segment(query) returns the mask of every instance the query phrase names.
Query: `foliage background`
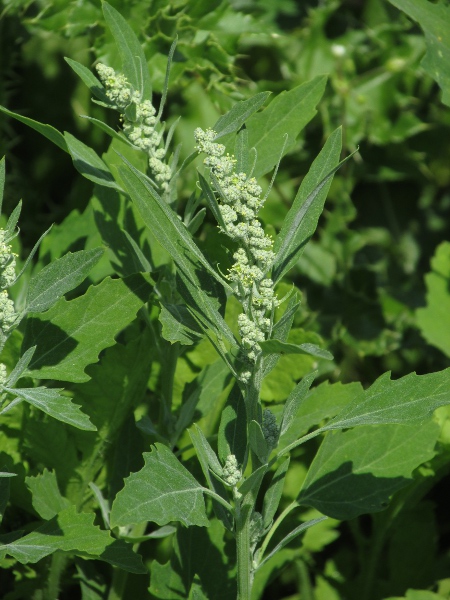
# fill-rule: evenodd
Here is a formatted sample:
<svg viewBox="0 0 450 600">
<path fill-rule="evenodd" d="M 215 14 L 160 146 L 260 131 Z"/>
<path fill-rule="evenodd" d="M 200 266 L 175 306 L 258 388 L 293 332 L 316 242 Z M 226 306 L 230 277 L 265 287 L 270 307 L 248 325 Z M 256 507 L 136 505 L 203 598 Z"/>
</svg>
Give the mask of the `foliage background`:
<svg viewBox="0 0 450 600">
<path fill-rule="evenodd" d="M 293 273 L 292 280 L 304 297 L 295 326 L 323 337 L 336 359 L 318 381 L 360 382 L 366 387 L 388 369 L 396 379 L 414 370 L 421 375 L 448 367 L 450 352 L 450 244 L 450 108 L 442 100 L 442 90 L 421 64 L 429 40 L 415 22 L 385 0 L 307 2 L 259 0 L 144 2 L 119 0 L 112 2 L 143 40 L 156 93 L 161 92 L 168 49 L 176 33 L 179 37 L 165 117 L 169 123 L 182 116 L 176 135 L 186 157 L 193 148 L 193 128 L 209 126 L 237 100 L 267 90 L 278 93 L 325 73 L 330 78 L 318 112 L 299 137 L 296 148 L 284 161 L 261 217 L 277 231 L 302 178 L 327 137 L 339 124 L 344 126 L 344 156 L 359 147 L 359 152 L 335 177 L 317 233 Z M 268 587 L 263 598 L 388 598 L 396 596 L 424 600 L 429 596 L 413 596 L 408 588 L 431 590 L 439 598 L 450 598 L 450 531 L 444 480 L 450 469 L 448 408 L 436 412 L 442 431 L 435 455 L 418 472 L 413 493 L 400 492 L 393 506 L 403 506 L 400 518 L 389 521 L 385 513 L 344 523 L 329 522 L 306 534 L 304 547 L 288 549 L 282 559 L 287 565 L 281 577 Z M 96 59 L 120 67 L 97 1 L 3 1 L 0 5 L 0 105 L 72 133 L 102 154 L 108 147 L 105 135 L 77 116 L 81 114 L 105 118 L 112 127 L 117 127 L 116 117 L 90 102 L 89 93 L 62 58 L 68 56 L 90 67 Z M 92 240 L 97 226 L 89 212 L 92 185 L 75 172 L 70 157 L 22 124 L 0 115 L 0 156 L 6 154 L 8 170 L 4 211 L 8 215 L 19 197 L 24 198 L 20 240 L 24 257 L 51 222 L 57 224 L 41 249 L 37 269 L 67 250 L 79 249 L 80 238 L 68 239 L 67 222 L 92 226 Z M 311 365 L 309 357 L 285 357 L 264 386 L 263 397 L 268 403 L 282 400 Z M 284 492 L 286 503 L 296 495 L 310 458 L 305 450 L 298 452 Z M 375 591 L 362 593 L 376 543 L 384 544 L 385 553 Z M 194 174 L 180 182 L 180 194 L 184 203 L 195 185 Z M 205 247 L 216 242 L 213 222 L 205 224 L 202 234 Z M 162 561 L 168 549 L 162 544 L 147 551 Z M 97 282 L 109 272 L 105 262 L 92 276 Z M 450 26 L 448 3 L 424 3 L 442 8 Z M 191 356 L 195 369 L 205 358 Z"/>
</svg>

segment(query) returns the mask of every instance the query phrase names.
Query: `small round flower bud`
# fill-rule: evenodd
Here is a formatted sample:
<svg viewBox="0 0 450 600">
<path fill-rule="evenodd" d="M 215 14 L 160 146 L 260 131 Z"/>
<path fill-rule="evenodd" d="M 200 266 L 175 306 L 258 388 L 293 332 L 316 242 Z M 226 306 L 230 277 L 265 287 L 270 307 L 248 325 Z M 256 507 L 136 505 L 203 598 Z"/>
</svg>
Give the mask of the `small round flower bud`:
<svg viewBox="0 0 450 600">
<path fill-rule="evenodd" d="M 242 474 L 238 466 L 237 460 L 235 455 L 229 455 L 226 459 L 225 464 L 222 471 L 222 477 L 228 485 L 233 487 L 241 480 Z"/>
<path fill-rule="evenodd" d="M 264 436 L 267 443 L 270 448 L 275 448 L 278 442 L 279 432 L 276 422 L 276 419 L 274 415 L 269 409 L 265 409 L 263 413 L 263 420 L 262 429 Z"/>
</svg>

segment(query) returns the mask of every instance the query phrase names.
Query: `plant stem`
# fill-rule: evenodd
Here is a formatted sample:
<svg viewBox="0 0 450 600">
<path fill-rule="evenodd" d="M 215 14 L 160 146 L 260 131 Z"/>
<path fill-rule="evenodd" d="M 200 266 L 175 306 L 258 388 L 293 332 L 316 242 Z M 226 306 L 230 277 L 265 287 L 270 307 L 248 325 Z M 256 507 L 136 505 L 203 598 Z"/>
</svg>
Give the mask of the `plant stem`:
<svg viewBox="0 0 450 600">
<path fill-rule="evenodd" d="M 113 573 L 112 580 L 108 595 L 106 600 L 123 600 L 125 587 L 128 579 L 128 572 L 118 567 L 113 567 Z M 147 521 L 136 525 L 131 529 L 130 534 L 131 537 L 139 537 L 143 535 L 147 527 Z M 137 553 L 140 543 L 133 544 L 133 551 Z"/>
<path fill-rule="evenodd" d="M 53 553 L 51 559 L 51 563 L 48 575 L 47 586 L 45 593 L 45 600 L 58 600 L 60 589 L 60 580 L 68 562 L 68 555 L 59 551 Z"/>
<path fill-rule="evenodd" d="M 278 517 L 267 534 L 259 552 L 260 559 L 262 560 L 268 545 L 276 530 L 282 522 L 287 515 L 293 510 L 299 506 L 295 499 L 291 504 L 286 507 L 286 508 Z"/>
<path fill-rule="evenodd" d="M 250 545 L 250 518 L 252 511 L 250 506 L 244 506 L 242 512 L 240 507 L 236 506 L 236 536 L 237 558 L 237 571 L 238 593 L 237 600 L 250 600 L 252 584 L 252 571 Z"/>
</svg>

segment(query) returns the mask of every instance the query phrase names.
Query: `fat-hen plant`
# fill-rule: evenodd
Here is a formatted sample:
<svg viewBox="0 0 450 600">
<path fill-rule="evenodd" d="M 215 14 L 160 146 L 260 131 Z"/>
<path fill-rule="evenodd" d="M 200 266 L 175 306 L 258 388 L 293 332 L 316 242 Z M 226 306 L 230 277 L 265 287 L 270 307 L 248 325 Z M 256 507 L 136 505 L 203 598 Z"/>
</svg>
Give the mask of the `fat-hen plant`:
<svg viewBox="0 0 450 600">
<path fill-rule="evenodd" d="M 165 87 L 158 109 L 154 106 L 145 56 L 133 31 L 115 9 L 103 2 L 104 15 L 123 65 L 96 64 L 97 77 L 79 62 L 66 60 L 94 94 L 96 102 L 121 114 L 117 129 L 90 117 L 90 121 L 113 138 L 111 148 L 103 158 L 73 136 L 4 109 L 6 113 L 33 127 L 71 155 L 77 171 L 96 184 L 93 200 L 104 248 L 92 248 L 92 238 L 83 250 L 62 255 L 34 273 L 14 306 L 8 289 L 16 284 L 16 257 L 11 248 L 20 208 L 15 210 L 0 235 L 0 332 L 5 364 L 0 365 L 3 425 L 14 429 L 21 422 L 26 442 L 39 435 L 67 451 L 65 469 L 39 451 L 39 458 L 26 473 L 19 465 L 20 444 L 5 447 L 0 482 L 0 516 L 7 508 L 0 545 L 2 566 L 36 565 L 36 587 L 45 599 L 58 599 L 66 577 L 78 581 L 84 598 L 127 598 L 131 593 L 133 577 L 150 571 L 150 598 L 194 598 L 254 600 L 288 559 L 292 542 L 330 517 L 342 520 L 385 509 L 393 493 L 411 483 L 413 470 L 431 457 L 438 434 L 432 412 L 449 402 L 450 369 L 418 377 L 414 372 L 396 381 L 386 372 L 365 390 L 360 384 L 325 383 L 312 387 L 319 374 L 324 380 L 334 359 L 318 336 L 293 327 L 300 302 L 300 292 L 282 282 L 315 232 L 334 174 L 347 159 L 340 162 L 341 130 L 333 131 L 301 184 L 279 232 L 265 225 L 258 215 L 268 197 L 282 156 L 293 148 L 298 131 L 313 117 L 326 81 L 320 76 L 274 98 L 264 110 L 265 92 L 237 103 L 210 128 L 195 128 L 191 152 L 179 166 L 182 148 L 171 149 L 177 122 L 172 123 L 165 138 L 162 117 L 176 43 L 170 49 Z M 283 402 L 265 406 L 260 390 L 284 355 L 307 357 L 308 370 Z M 292 452 L 314 438 L 320 442 L 296 498 L 286 506 L 281 498 Z M 198 182 L 182 210 L 176 183 L 197 156 L 203 161 L 196 176 Z M 143 542 L 169 536 L 172 542 L 166 566 L 149 558 Z M 25 532 L 8 525 L 8 513 L 19 499 L 34 518 Z M 266 193 L 255 177 L 275 171 Z M 112 564 L 112 571 L 94 570 L 87 559 Z M 369 598 L 374 572 L 367 574 L 365 598 Z M 42 243 L 51 251 L 52 231 Z M 38 380 L 49 380 L 49 388 L 36 385 Z M 90 272 L 94 285 L 82 285 Z M 64 382 L 64 389 L 52 387 L 55 380 Z M 5 169 L 1 162 L 0 181 L 3 187 Z M 188 365 L 198 365 L 183 378 Z M 72 300 L 62 297 L 74 289 Z"/>
</svg>

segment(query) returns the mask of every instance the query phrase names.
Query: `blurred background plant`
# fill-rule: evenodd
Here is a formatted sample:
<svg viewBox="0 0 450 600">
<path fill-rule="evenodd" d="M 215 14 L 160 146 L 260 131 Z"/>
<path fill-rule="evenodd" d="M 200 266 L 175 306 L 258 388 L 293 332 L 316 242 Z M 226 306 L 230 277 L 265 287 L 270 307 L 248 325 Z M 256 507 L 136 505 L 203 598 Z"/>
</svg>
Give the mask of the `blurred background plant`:
<svg viewBox="0 0 450 600">
<path fill-rule="evenodd" d="M 335 177 L 319 227 L 296 269 L 292 281 L 302 292 L 303 300 L 293 335 L 316 334 L 327 340 L 336 359 L 321 378 L 342 382 L 343 395 L 356 380 L 368 385 L 389 368 L 396 379 L 412 371 L 422 374 L 446 368 L 450 354 L 449 230 L 450 214 L 450 108 L 442 102 L 442 91 L 421 64 L 431 38 L 393 4 L 409 5 L 406 0 L 330 0 L 322 1 L 220 0 L 135 2 L 121 0 L 111 1 L 142 39 L 157 100 L 162 91 L 168 51 L 175 36 L 179 35 L 164 118 L 169 123 L 182 116 L 175 135 L 185 158 L 193 150 L 193 129 L 209 126 L 236 101 L 266 90 L 279 93 L 326 73 L 330 79 L 316 116 L 303 131 L 294 150 L 283 161 L 274 186 L 261 215 L 268 229 L 278 229 L 303 177 L 327 136 L 342 123 L 345 156 L 359 147 L 359 152 Z M 285 549 L 279 558 L 286 566 L 282 578 L 267 588 L 265 598 L 314 598 L 320 600 L 404 597 L 408 588 L 432 589 L 440 599 L 450 597 L 448 538 L 450 527 L 441 480 L 450 469 L 448 409 L 437 411 L 443 430 L 435 458 L 420 472 L 411 487 L 397 495 L 389 511 L 343 524 L 330 520 L 307 532 L 304 546 Z M 101 154 L 108 148 L 105 134 L 77 116 L 81 114 L 104 119 L 113 127 L 119 126 L 115 115 L 90 101 L 90 94 L 62 58 L 68 56 L 91 68 L 97 59 L 119 69 L 120 63 L 106 29 L 99 0 L 57 1 L 2 0 L 0 7 L 0 103 L 11 110 L 71 132 Z M 74 245 L 82 232 L 92 239 L 99 236 L 92 208 L 90 183 L 76 173 L 69 156 L 24 125 L 0 113 L 0 156 L 7 153 L 8 165 L 4 211 L 8 214 L 19 196 L 25 199 L 21 222 L 21 242 L 28 251 L 50 223 L 56 223 L 50 240 L 42 245 L 39 261 L 45 264 Z M 266 402 L 278 402 L 312 366 L 310 357 L 284 357 L 265 383 L 262 396 Z M 297 494 L 311 454 L 301 449 L 284 490 L 286 503 Z M 178 182 L 182 200 L 186 202 L 197 180 L 193 171 Z M 415 6 L 443 9 L 437 16 L 450 27 L 450 7 L 421 0 Z M 202 239 L 205 246 L 216 244 L 217 234 L 211 219 L 203 225 Z M 186 363 L 187 371 L 204 359 L 197 349 Z M 387 560 L 377 564 L 380 548 L 385 548 Z M 362 592 L 366 580 L 373 580 L 374 590 Z M 325 382 L 315 394 L 326 394 Z"/>
</svg>

